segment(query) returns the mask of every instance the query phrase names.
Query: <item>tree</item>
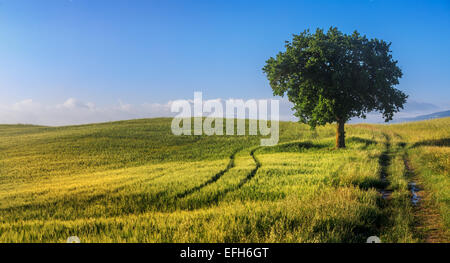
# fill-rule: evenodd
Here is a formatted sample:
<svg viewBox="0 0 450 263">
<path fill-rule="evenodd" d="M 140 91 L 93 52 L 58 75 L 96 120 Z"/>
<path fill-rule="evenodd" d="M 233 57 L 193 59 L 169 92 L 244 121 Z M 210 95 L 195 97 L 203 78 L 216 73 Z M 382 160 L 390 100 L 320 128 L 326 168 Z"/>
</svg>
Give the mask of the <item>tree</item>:
<svg viewBox="0 0 450 263">
<path fill-rule="evenodd" d="M 345 137 L 344 126 L 347 121 L 353 117 L 366 118 L 366 113 L 373 111 L 381 112 L 386 122 L 392 119 L 394 113 L 402 109 L 407 97 L 403 92 L 395 88 L 402 76 L 401 70 L 397 65 L 397 61 L 393 60 L 390 49 L 391 43 L 376 39 L 369 39 L 356 31 L 350 35 L 344 34 L 332 26 L 326 33 L 318 28 L 314 34 L 307 30 L 298 35 L 293 35 L 292 42 L 286 41 L 285 51 L 277 54 L 276 58 L 271 57 L 267 60 L 263 70 L 270 82 L 274 95 L 283 96 L 287 94 L 288 99 L 294 104 L 293 109 L 300 122 L 308 124 L 313 128 L 318 125 L 337 122 L 336 147 L 341 148 L 345 147 Z"/>
</svg>

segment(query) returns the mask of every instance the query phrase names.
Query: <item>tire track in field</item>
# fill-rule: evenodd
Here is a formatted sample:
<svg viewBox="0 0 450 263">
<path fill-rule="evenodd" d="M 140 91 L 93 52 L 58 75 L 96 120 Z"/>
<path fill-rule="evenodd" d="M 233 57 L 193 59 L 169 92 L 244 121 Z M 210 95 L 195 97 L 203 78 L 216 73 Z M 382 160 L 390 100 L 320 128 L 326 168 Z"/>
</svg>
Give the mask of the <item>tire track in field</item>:
<svg viewBox="0 0 450 263">
<path fill-rule="evenodd" d="M 254 178 L 262 164 L 255 154 L 263 146 L 259 146 L 250 150 L 250 155 L 253 160 L 255 167 L 249 172 L 240 180 L 238 184 L 232 185 L 210 196 L 208 196 L 206 200 L 202 200 L 201 204 L 199 203 L 193 206 L 194 207 L 188 205 L 189 209 L 195 209 L 203 207 L 212 205 L 213 203 L 217 203 L 227 194 L 238 190 L 248 183 Z M 176 195 L 176 199 L 182 199 L 191 195 L 216 182 L 226 173 L 231 169 L 236 167 L 234 162 L 235 160 L 236 154 L 249 148 L 241 148 L 233 153 L 230 157 L 230 161 L 227 167 L 223 170 L 218 173 L 210 179 L 204 183 L 200 185 L 193 188 L 187 190 L 180 194 Z M 291 142 L 287 142 L 284 144 L 290 144 L 297 141 L 293 141 Z"/>
<path fill-rule="evenodd" d="M 250 155 L 255 163 L 255 168 L 254 168 L 247 174 L 245 178 L 244 178 L 234 187 L 230 187 L 226 189 L 217 195 L 217 199 L 224 196 L 225 195 L 230 192 L 235 191 L 239 189 L 244 185 L 250 181 L 256 174 L 258 170 L 262 165 L 255 155 L 255 152 L 262 147 L 258 147 L 252 150 L 251 149 Z"/>
<path fill-rule="evenodd" d="M 398 155 L 401 150 L 404 154 L 403 159 L 405 158 L 406 153 L 405 151 L 406 143 L 402 141 L 398 142 L 397 145 L 400 149 L 396 148 L 392 150 L 391 136 L 384 132 L 382 134 L 386 140 L 385 145 L 385 149 L 379 157 L 379 164 L 381 168 L 379 174 L 380 174 L 380 178 L 382 182 L 382 186 L 379 190 L 384 200 L 390 200 L 393 191 L 386 188 L 391 184 L 388 178 L 389 174 L 388 169 L 391 164 L 392 159 L 397 155 Z M 400 135 L 396 133 L 392 133 L 392 136 L 400 139 L 401 140 L 403 139 Z M 406 170 L 406 165 L 405 168 Z"/>
<path fill-rule="evenodd" d="M 259 149 L 264 148 L 261 146 L 251 149 L 250 151 L 250 155 L 253 160 L 255 164 L 255 166 L 250 172 L 246 174 L 244 178 L 240 180 L 238 184 L 233 185 L 211 196 L 206 200 L 204 200 L 204 202 L 200 207 L 202 207 L 210 205 L 213 203 L 217 203 L 226 195 L 231 192 L 237 191 L 238 190 L 248 183 L 254 178 L 262 164 L 255 154 Z M 294 141 L 283 143 L 287 145 L 294 143 L 299 143 L 298 141 L 294 140 Z M 242 151 L 249 148 L 245 148 L 240 150 L 242 150 Z M 236 166 L 233 165 L 230 169 Z M 238 150 L 235 154 L 239 152 Z M 183 197 L 184 197 L 188 195 L 184 195 Z M 198 189 L 199 190 L 202 188 Z"/>
<path fill-rule="evenodd" d="M 387 181 L 388 173 L 388 167 L 390 166 L 392 157 L 391 144 L 391 138 L 388 134 L 384 133 L 382 133 L 386 140 L 387 141 L 383 144 L 385 145 L 385 149 L 381 154 L 378 161 L 380 166 L 380 171 L 379 173 L 382 184 L 381 189 L 379 189 L 379 191 L 383 199 L 388 200 L 389 200 L 392 194 L 392 191 L 386 189 L 389 184 L 388 179 Z"/>
<path fill-rule="evenodd" d="M 450 236 L 446 235 L 442 230 L 443 228 L 439 209 L 436 205 L 429 201 L 430 199 L 430 194 L 415 181 L 417 175 L 412 167 L 410 159 L 406 151 L 403 157 L 405 170 L 408 178 L 413 179 L 408 183 L 408 187 L 411 193 L 411 201 L 413 208 L 414 224 L 413 226 L 415 234 L 424 242 L 429 243 L 434 243 L 447 242 L 450 240 Z"/>
<path fill-rule="evenodd" d="M 241 180 L 236 186 L 230 187 L 221 192 L 216 196 L 216 200 L 219 200 L 221 196 L 222 197 L 225 196 L 227 193 L 235 191 L 239 189 L 244 185 L 250 181 L 256 174 L 258 170 L 261 166 L 262 165 L 255 155 L 255 152 L 261 147 L 254 148 L 256 149 L 251 150 L 250 155 L 255 163 L 255 168 L 252 169 L 246 176 L 246 177 Z"/>
<path fill-rule="evenodd" d="M 397 138 L 400 140 L 396 144 L 397 147 L 394 151 L 390 150 L 390 136 L 385 133 L 382 134 L 387 140 L 385 144 L 387 149 L 380 155 L 380 162 L 381 168 L 380 175 L 385 187 L 378 190 L 382 194 L 382 198 L 390 203 L 389 200 L 391 199 L 392 191 L 386 189 L 390 184 L 389 180 L 385 178 L 388 176 L 388 168 L 392 159 L 397 155 L 401 155 L 404 169 L 403 175 L 408 184 L 408 189 L 410 192 L 410 205 L 412 205 L 412 216 L 415 218 L 410 230 L 413 235 L 426 242 L 435 242 L 440 240 L 444 240 L 439 230 L 433 227 L 433 223 L 440 214 L 436 213 L 429 215 L 430 208 L 424 208 L 424 204 L 422 204 L 421 200 L 425 194 L 423 193 L 422 189 L 418 187 L 415 180 L 416 176 L 409 157 L 407 143 L 404 141 L 402 136 L 394 132 L 393 131 L 392 136 Z M 387 209 L 389 208 L 383 205 L 382 209 Z M 399 202 L 397 200 L 393 202 Z M 395 205 L 395 203 L 390 205 Z"/>
<path fill-rule="evenodd" d="M 402 152 L 402 156 L 403 164 L 405 171 L 405 175 L 406 179 L 410 179 L 408 181 L 408 187 L 411 192 L 411 202 L 413 206 L 417 206 L 421 198 L 421 196 L 417 193 L 422 190 L 422 189 L 417 186 L 417 182 L 413 180 L 416 176 L 414 171 L 411 165 L 410 159 L 407 150 L 407 143 L 403 141 L 403 137 L 397 133 L 393 132 L 394 136 L 400 139 L 400 142 L 396 144 L 400 147 L 400 151 Z"/>
<path fill-rule="evenodd" d="M 235 190 L 239 189 L 240 188 L 245 184 L 251 180 L 256 174 L 258 170 L 262 165 L 255 155 L 255 151 L 259 149 L 260 147 L 253 149 L 250 153 L 251 156 L 254 161 L 256 166 L 255 167 L 244 179 L 242 179 Z"/>
<path fill-rule="evenodd" d="M 417 235 L 420 240 L 427 243 L 431 243 L 448 242 L 450 237 L 445 235 L 442 231 L 442 225 L 439 210 L 436 206 L 429 201 L 431 195 L 417 181 L 417 175 L 412 164 L 407 150 L 412 148 L 416 145 L 411 145 L 407 148 L 407 144 L 402 141 L 399 145 L 403 151 L 402 157 L 405 171 L 405 176 L 408 180 L 408 188 L 411 193 L 411 203 L 413 207 L 414 224 L 413 227 L 414 234 Z"/>
<path fill-rule="evenodd" d="M 188 208 L 190 209 L 194 209 L 198 208 L 212 205 L 214 203 L 218 203 L 225 195 L 229 193 L 237 190 L 250 181 L 256 174 L 258 170 L 262 165 L 255 155 L 255 151 L 261 147 L 258 147 L 250 151 L 250 155 L 255 163 L 255 167 L 247 174 L 246 174 L 245 178 L 241 179 L 238 184 L 232 185 L 213 195 L 208 197 L 206 200 L 202 200 L 201 204 L 198 204 L 193 207 Z M 217 181 L 220 177 L 231 169 L 235 167 L 234 162 L 235 156 L 240 150 L 237 150 L 232 156 L 233 163 L 230 167 L 230 165 L 224 170 L 220 172 L 220 176 L 214 180 L 215 181 L 209 180 L 207 184 L 205 183 L 200 186 L 194 188 L 189 190 L 184 193 L 179 195 L 180 199 L 200 190 L 210 184 Z M 242 151 L 246 149 L 241 149 Z"/>
<path fill-rule="evenodd" d="M 200 185 L 197 186 L 187 190 L 175 196 L 176 199 L 180 199 L 200 190 L 205 187 L 215 182 L 220 178 L 227 172 L 232 168 L 235 167 L 235 162 L 234 164 L 236 154 L 243 149 L 239 149 L 234 151 L 230 157 L 229 163 L 228 164 L 226 168 L 217 173 L 212 177 L 208 180 Z"/>
</svg>

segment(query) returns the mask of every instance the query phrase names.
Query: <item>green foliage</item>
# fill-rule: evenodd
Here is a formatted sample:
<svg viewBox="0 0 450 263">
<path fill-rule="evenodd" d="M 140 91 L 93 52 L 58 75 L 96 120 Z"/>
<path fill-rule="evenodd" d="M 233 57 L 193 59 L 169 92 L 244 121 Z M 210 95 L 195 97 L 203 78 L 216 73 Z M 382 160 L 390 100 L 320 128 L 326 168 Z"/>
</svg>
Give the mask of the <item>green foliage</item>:
<svg viewBox="0 0 450 263">
<path fill-rule="evenodd" d="M 404 93 L 393 87 L 399 83 L 402 73 L 396 62 L 392 57 L 389 44 L 382 40 L 376 39 L 369 39 L 355 31 L 352 35 L 347 35 L 332 27 L 326 33 L 319 28 L 312 34 L 307 30 L 298 35 L 294 35 L 292 42 L 286 42 L 286 50 L 267 60 L 263 70 L 269 79 L 274 95 L 284 96 L 286 93 L 288 98 L 294 105 L 295 114 L 301 122 L 309 124 L 313 127 L 337 121 L 345 122 L 354 117 L 360 117 L 365 118 L 367 112 L 376 111 L 381 112 L 386 121 L 391 120 L 394 113 L 403 107 L 407 97 Z"/>
</svg>

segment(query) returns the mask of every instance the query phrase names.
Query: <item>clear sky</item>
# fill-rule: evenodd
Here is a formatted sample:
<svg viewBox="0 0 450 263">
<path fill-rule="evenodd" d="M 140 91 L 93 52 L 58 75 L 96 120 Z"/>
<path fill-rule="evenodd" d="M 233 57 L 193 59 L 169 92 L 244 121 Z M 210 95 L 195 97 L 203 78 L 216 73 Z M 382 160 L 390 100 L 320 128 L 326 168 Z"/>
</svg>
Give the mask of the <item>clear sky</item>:
<svg viewBox="0 0 450 263">
<path fill-rule="evenodd" d="M 441 109 L 450 109 L 450 1 L 390 1 L 386 0 L 334 1 L 160 1 L 40 0 L 0 0 L 0 123 L 2 110 L 11 112 L 11 108 L 32 102 L 43 106 L 61 104 L 104 107 L 151 104 L 163 104 L 172 99 L 193 98 L 193 91 L 203 91 L 205 98 L 270 98 L 272 93 L 267 81 L 261 70 L 266 60 L 283 49 L 285 39 L 290 41 L 292 33 L 299 33 L 305 29 L 328 28 L 335 25 L 345 33 L 351 33 L 355 29 L 371 38 L 375 37 L 392 42 L 393 57 L 398 60 L 404 74 L 399 86 L 418 105 L 433 105 Z M 2 122 L 15 122 L 10 118 Z"/>
</svg>

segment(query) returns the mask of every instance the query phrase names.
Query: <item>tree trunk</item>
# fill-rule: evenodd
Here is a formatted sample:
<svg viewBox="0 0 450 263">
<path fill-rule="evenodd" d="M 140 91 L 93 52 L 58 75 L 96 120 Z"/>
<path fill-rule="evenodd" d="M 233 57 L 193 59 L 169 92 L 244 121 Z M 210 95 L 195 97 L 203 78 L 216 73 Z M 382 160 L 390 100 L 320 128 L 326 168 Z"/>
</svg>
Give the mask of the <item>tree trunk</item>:
<svg viewBox="0 0 450 263">
<path fill-rule="evenodd" d="M 345 148 L 345 132 L 344 128 L 345 122 L 344 120 L 339 120 L 337 121 L 336 138 L 336 148 Z"/>
</svg>

